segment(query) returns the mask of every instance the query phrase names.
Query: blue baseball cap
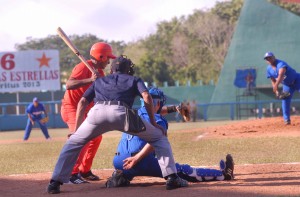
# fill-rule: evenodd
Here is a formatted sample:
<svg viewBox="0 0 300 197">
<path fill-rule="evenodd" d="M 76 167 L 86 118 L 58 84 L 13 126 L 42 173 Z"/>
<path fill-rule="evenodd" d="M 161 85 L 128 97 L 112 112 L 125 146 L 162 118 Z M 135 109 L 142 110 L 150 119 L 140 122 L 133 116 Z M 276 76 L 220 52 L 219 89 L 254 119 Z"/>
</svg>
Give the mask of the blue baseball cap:
<svg viewBox="0 0 300 197">
<path fill-rule="evenodd" d="M 273 57 L 275 55 L 271 52 L 266 52 L 264 56 L 264 60 L 265 59 L 268 57 Z"/>
<path fill-rule="evenodd" d="M 33 102 L 38 102 L 38 98 L 36 97 L 34 97 L 33 100 Z"/>
</svg>

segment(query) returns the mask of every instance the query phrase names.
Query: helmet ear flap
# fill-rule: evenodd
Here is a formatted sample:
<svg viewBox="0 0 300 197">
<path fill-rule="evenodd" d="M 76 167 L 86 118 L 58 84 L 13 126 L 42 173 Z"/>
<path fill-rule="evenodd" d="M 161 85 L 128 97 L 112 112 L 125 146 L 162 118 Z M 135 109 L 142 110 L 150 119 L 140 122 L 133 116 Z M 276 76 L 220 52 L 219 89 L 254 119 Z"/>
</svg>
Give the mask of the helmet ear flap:
<svg viewBox="0 0 300 197">
<path fill-rule="evenodd" d="M 107 56 L 100 56 L 100 59 L 103 61 L 101 62 L 105 62 L 107 60 Z"/>
</svg>

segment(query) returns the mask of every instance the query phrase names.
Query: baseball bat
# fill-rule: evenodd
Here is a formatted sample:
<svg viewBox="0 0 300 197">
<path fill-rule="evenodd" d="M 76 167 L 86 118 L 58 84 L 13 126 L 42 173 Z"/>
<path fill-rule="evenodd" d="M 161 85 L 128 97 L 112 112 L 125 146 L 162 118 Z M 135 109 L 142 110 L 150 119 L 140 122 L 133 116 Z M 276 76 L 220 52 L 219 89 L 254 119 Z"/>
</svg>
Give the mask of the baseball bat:
<svg viewBox="0 0 300 197">
<path fill-rule="evenodd" d="M 90 66 L 85 58 L 81 55 L 79 51 L 69 38 L 65 33 L 59 26 L 57 29 L 57 32 L 60 37 L 67 45 L 78 57 L 92 73 L 95 73 L 96 72 L 95 69 Z"/>
</svg>

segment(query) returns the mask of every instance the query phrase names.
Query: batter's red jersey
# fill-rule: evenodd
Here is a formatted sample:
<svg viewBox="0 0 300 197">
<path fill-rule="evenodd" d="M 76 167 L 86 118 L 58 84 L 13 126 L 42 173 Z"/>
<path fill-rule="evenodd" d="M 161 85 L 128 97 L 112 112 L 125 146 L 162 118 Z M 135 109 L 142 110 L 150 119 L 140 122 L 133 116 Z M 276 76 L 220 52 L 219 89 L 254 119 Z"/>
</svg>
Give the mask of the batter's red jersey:
<svg viewBox="0 0 300 197">
<path fill-rule="evenodd" d="M 66 90 L 62 103 L 63 104 L 65 108 L 77 108 L 77 105 L 79 101 L 84 93 L 89 87 L 92 83 L 91 83 L 72 90 Z M 79 80 L 90 78 L 92 75 L 91 71 L 83 64 L 85 63 L 78 63 L 80 64 L 76 65 L 72 71 L 70 78 L 71 80 L 71 78 Z M 102 76 L 103 78 L 104 74 L 103 69 L 99 68 L 98 71 L 101 77 Z M 87 108 L 86 111 L 87 111 L 93 106 L 93 102 L 91 102 Z M 91 60 L 86 61 L 93 67 Z"/>
</svg>

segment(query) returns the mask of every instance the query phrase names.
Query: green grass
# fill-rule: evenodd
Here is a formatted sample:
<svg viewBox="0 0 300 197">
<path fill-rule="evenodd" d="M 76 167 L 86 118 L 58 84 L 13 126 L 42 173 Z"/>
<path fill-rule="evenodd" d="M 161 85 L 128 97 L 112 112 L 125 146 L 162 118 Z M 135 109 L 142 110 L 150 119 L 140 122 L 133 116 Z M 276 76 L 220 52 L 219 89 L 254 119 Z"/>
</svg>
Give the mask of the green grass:
<svg viewBox="0 0 300 197">
<path fill-rule="evenodd" d="M 178 123 L 174 122 L 169 124 L 169 130 L 172 131 L 188 129 L 202 128 L 204 127 L 220 125 L 229 124 L 233 121 L 220 121 L 216 122 L 212 121 L 208 121 L 206 122 L 196 122 Z M 24 131 L 9 131 L 7 132 L 0 132 L 0 143 L 1 141 L 1 140 L 5 140 L 22 139 L 23 137 Z M 59 129 L 51 129 L 50 127 L 49 132 L 52 138 L 53 137 L 64 137 L 68 134 L 68 130 L 67 128 Z M 34 128 L 31 133 L 30 139 L 32 138 L 43 137 L 43 136 L 39 128 Z"/>
<path fill-rule="evenodd" d="M 169 138 L 172 145 L 175 160 L 180 163 L 187 163 L 196 166 L 206 166 L 217 165 L 220 159 L 225 159 L 225 155 L 230 152 L 233 156 L 236 164 L 240 164 L 253 163 L 251 164 L 266 163 L 300 162 L 300 150 L 299 152 L 300 137 L 274 137 L 252 138 L 207 139 L 202 139 L 195 141 L 196 137 L 202 133 L 196 131 L 192 132 L 182 132 L 179 130 L 199 128 L 212 125 L 229 124 L 228 120 L 223 122 L 177 123 L 170 123 Z M 1 175 L 29 173 L 42 172 L 49 172 L 53 170 L 55 164 L 64 142 L 56 141 L 34 142 L 29 141 L 30 142 L 22 143 L 0 144 L 0 176 Z M 119 132 L 111 132 L 104 135 L 103 140 L 97 154 L 93 164 L 93 169 L 112 168 L 112 161 L 121 133 Z M 3 140 L 22 139 L 23 131 L 15 132 L 0 132 L 0 143 Z M 49 129 L 50 133 L 52 137 L 65 137 L 67 133 L 67 129 Z M 30 139 L 44 137 L 37 128 L 34 130 Z"/>
</svg>

